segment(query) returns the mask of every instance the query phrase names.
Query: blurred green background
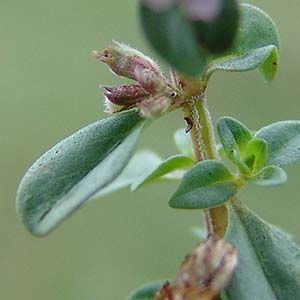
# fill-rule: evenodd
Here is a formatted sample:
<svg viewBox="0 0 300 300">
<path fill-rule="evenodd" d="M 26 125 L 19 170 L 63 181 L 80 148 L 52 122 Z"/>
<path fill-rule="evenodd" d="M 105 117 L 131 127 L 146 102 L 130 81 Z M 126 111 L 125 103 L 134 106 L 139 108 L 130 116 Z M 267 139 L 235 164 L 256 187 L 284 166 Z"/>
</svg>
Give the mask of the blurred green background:
<svg viewBox="0 0 300 300">
<path fill-rule="evenodd" d="M 112 1 L 79 0 L 25 1 L 0 0 L 0 35 L 1 39 L 0 58 L 0 140 L 0 179 L 1 189 L 0 212 L 0 299 L 11 300 L 54 300 L 110 300 L 123 299 L 134 287 L 151 280 L 172 277 L 186 253 L 195 247 L 197 240 L 191 233 L 190 227 L 201 224 L 202 219 L 199 211 L 187 212 L 168 209 L 167 201 L 176 184 L 149 186 L 133 194 L 123 191 L 87 205 L 46 238 L 38 239 L 27 233 L 16 217 L 14 202 L 17 186 L 24 172 L 37 157 L 55 143 L 88 123 L 103 117 L 101 92 L 98 88 L 99 83 L 114 84 L 121 81 L 112 75 L 105 66 L 96 61 L 89 54 L 91 50 L 104 48 L 113 39 L 126 42 L 155 56 L 143 38 L 138 22 L 136 2 L 132 0 Z M 212 80 L 208 95 L 214 119 L 222 115 L 231 115 L 242 120 L 253 130 L 276 120 L 300 119 L 299 102 L 300 98 L 299 77 L 300 73 L 299 0 L 279 1 L 253 1 L 272 15 L 281 32 L 281 64 L 279 76 L 271 85 L 265 84 L 257 71 L 242 74 L 218 73 Z M 251 208 L 271 222 L 279 225 L 293 234 L 296 240 L 300 240 L 299 215 L 300 211 L 299 168 L 295 167 L 289 170 L 290 182 L 281 187 L 269 189 L 255 187 L 246 188 L 241 195 Z M 139 145 L 140 149 L 151 147 L 163 156 L 174 154 L 176 150 L 172 140 L 173 130 L 185 126 L 179 111 L 161 119 L 147 129 Z"/>
</svg>

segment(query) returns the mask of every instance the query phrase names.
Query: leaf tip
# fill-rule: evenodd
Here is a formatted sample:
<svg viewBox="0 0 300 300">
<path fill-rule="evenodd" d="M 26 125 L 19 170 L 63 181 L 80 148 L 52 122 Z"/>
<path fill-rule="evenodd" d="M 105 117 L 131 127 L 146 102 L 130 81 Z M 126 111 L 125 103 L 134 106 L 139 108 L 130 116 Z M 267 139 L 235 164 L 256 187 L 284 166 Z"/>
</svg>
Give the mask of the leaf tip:
<svg viewBox="0 0 300 300">
<path fill-rule="evenodd" d="M 174 209 L 180 208 L 178 204 L 178 201 L 175 193 L 169 200 L 168 203 L 171 208 L 176 208 Z"/>
<path fill-rule="evenodd" d="M 275 79 L 278 72 L 279 66 L 279 51 L 277 47 L 277 46 L 272 45 L 272 49 L 273 48 L 270 54 L 266 60 L 260 67 L 259 69 L 262 75 L 268 84 L 269 83 L 270 83 Z"/>
</svg>

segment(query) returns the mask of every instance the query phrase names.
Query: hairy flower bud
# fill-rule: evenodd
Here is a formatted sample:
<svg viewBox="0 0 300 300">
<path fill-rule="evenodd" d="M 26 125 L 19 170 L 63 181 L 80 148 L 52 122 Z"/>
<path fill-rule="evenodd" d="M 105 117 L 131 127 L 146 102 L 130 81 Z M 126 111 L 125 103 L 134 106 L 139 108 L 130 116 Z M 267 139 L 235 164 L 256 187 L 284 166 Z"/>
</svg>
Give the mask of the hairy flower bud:
<svg viewBox="0 0 300 300">
<path fill-rule="evenodd" d="M 156 73 L 149 69 L 146 69 L 138 65 L 135 69 L 135 80 L 138 81 L 141 86 L 150 93 L 150 94 L 155 95 L 161 92 L 165 89 L 167 85 L 166 81 L 162 77 L 157 75 Z"/>
<path fill-rule="evenodd" d="M 145 118 L 152 119 L 160 116 L 166 112 L 170 107 L 171 103 L 170 99 L 162 95 L 159 95 L 154 97 L 148 98 L 142 101 L 136 105 L 139 109 L 140 111 L 140 115 Z"/>
<path fill-rule="evenodd" d="M 219 294 L 228 284 L 234 272 L 237 265 L 237 254 L 234 248 L 228 243 L 214 236 L 211 236 L 195 250 L 193 254 L 189 256 L 185 259 L 173 285 L 168 282 L 165 283 L 155 297 L 156 300 L 214 300 Z"/>
<path fill-rule="evenodd" d="M 93 51 L 93 55 L 108 65 L 115 74 L 135 80 L 137 84 L 125 85 L 121 85 L 113 87 L 109 86 L 103 86 L 105 93 L 105 111 L 109 113 L 113 113 L 133 108 L 139 109 L 141 116 L 145 118 L 154 118 L 160 116 L 170 110 L 171 105 L 174 110 L 183 104 L 183 98 L 177 86 L 172 84 L 162 73 L 156 63 L 138 51 L 120 43 L 114 42 L 111 46 L 101 52 Z"/>
<path fill-rule="evenodd" d="M 104 94 L 107 99 L 113 103 L 122 106 L 130 106 L 145 99 L 145 98 L 150 96 L 148 92 L 141 87 L 140 85 L 134 84 L 132 85 L 126 85 L 112 86 L 114 87 L 108 86 L 102 86 L 105 90 L 106 91 Z"/>
<path fill-rule="evenodd" d="M 151 71 L 158 76 L 161 76 L 161 72 L 157 64 L 152 60 L 139 51 L 128 46 L 117 42 L 113 42 L 113 44 L 106 49 L 101 52 L 93 51 L 92 55 L 99 59 L 110 67 L 110 68 L 115 74 L 126 77 L 131 79 L 136 80 L 136 68 L 152 70 Z"/>
</svg>

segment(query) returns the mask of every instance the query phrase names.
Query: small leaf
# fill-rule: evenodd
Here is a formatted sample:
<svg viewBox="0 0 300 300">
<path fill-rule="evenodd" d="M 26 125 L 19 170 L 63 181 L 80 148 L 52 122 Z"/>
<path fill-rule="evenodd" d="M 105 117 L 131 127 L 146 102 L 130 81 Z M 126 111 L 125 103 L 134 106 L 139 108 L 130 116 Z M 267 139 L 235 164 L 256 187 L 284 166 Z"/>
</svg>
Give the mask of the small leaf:
<svg viewBox="0 0 300 300">
<path fill-rule="evenodd" d="M 284 166 L 290 164 L 296 163 L 300 163 L 300 121 L 281 121 L 262 128 L 256 133 L 256 137 L 263 139 L 267 142 L 268 146 L 268 165 L 275 165 Z"/>
<path fill-rule="evenodd" d="M 191 158 L 194 159 L 194 152 L 191 139 L 189 134 L 184 131 L 186 130 L 182 128 L 182 129 L 177 130 L 174 135 L 174 137 L 175 143 L 178 149 L 182 154 Z"/>
<path fill-rule="evenodd" d="M 169 157 L 169 158 L 162 162 L 147 173 L 144 173 L 137 181 L 133 183 L 131 189 L 134 191 L 138 189 L 142 186 L 146 184 L 154 181 L 162 177 L 163 176 L 175 171 L 178 170 L 186 169 L 190 167 L 194 164 L 194 162 L 191 158 L 184 156 L 180 155 L 176 155 L 176 156 Z"/>
<path fill-rule="evenodd" d="M 252 138 L 252 134 L 250 130 L 244 125 L 240 122 L 230 117 L 223 117 L 218 120 L 217 126 L 218 134 L 220 138 L 224 150 L 229 159 L 235 164 L 239 164 L 240 168 L 242 167 L 243 163 L 243 159 L 246 155 L 247 145 Z M 246 164 L 243 168 L 247 168 Z"/>
<path fill-rule="evenodd" d="M 237 37 L 233 48 L 224 55 L 218 57 L 214 57 L 210 63 L 208 70 L 208 74 L 218 70 L 229 71 L 248 71 L 260 67 L 260 70 L 265 79 L 269 81 L 274 79 L 278 69 L 278 59 L 279 35 L 275 24 L 271 18 L 266 13 L 254 6 L 247 4 L 241 4 L 241 20 Z"/>
<path fill-rule="evenodd" d="M 247 150 L 246 148 L 247 156 L 250 157 L 254 157 L 253 161 L 252 163 L 248 165 L 253 172 L 255 172 L 261 170 L 265 165 L 268 157 L 267 144 L 263 139 L 253 138 L 247 145 Z M 247 158 L 245 160 L 246 164 L 247 164 L 246 160 Z"/>
<path fill-rule="evenodd" d="M 180 10 L 177 4 L 162 10 L 154 10 L 145 3 L 147 1 L 141 1 L 140 14 L 143 28 L 146 36 L 153 47 L 167 62 L 183 73 L 194 76 L 202 73 L 206 66 L 207 62 L 206 56 L 204 52 L 197 42 L 191 25 Z"/>
<path fill-rule="evenodd" d="M 94 200 L 96 198 L 102 197 L 129 186 L 146 174 L 150 172 L 159 165 L 163 160 L 153 152 L 149 151 L 143 151 L 135 154 L 130 161 L 126 167 L 118 177 L 112 182 L 103 188 L 93 196 L 90 200 Z"/>
<path fill-rule="evenodd" d="M 156 292 L 158 292 L 163 285 L 166 281 L 167 280 L 159 280 L 161 281 L 157 281 L 149 283 L 139 288 L 134 291 L 129 295 L 128 300 L 154 300 L 154 295 L 155 297 Z"/>
<path fill-rule="evenodd" d="M 300 299 L 300 248 L 291 240 L 290 236 L 285 233 L 278 228 L 265 222 L 241 203 L 239 202 L 230 208 L 230 224 L 225 238 L 239 251 L 239 264 L 230 285 L 226 290 L 229 299 L 250 300 L 256 299 L 273 300 Z"/>
<path fill-rule="evenodd" d="M 264 168 L 259 172 L 257 173 L 249 180 L 252 182 L 258 185 L 263 186 L 272 186 L 282 184 L 286 182 L 287 180 L 287 176 L 285 171 L 281 168 L 277 166 L 268 166 Z"/>
<path fill-rule="evenodd" d="M 229 200 L 237 191 L 237 187 L 234 182 L 234 178 L 233 176 L 223 163 L 213 160 L 206 160 L 208 161 L 199 162 L 185 174 L 177 190 L 170 200 L 169 205 L 174 208 L 193 209 L 200 209 L 218 206 Z"/>
<path fill-rule="evenodd" d="M 106 186 L 116 178 L 128 163 L 136 145 L 141 129 L 142 120 L 136 111 L 126 112 L 94 123 L 82 129 L 59 143 L 39 158 L 27 172 L 22 180 L 17 193 L 17 211 L 24 224 L 32 234 L 41 236 L 47 234 L 100 189 Z"/>
<path fill-rule="evenodd" d="M 259 70 L 268 83 L 274 80 L 276 75 L 278 71 L 279 59 L 279 52 L 278 48 L 274 46 L 267 46 L 266 48 L 269 47 L 269 54 L 267 59 L 266 60 L 262 60 L 260 61 L 264 61 L 260 66 Z M 272 47 L 272 51 L 271 48 L 271 47 Z"/>
<path fill-rule="evenodd" d="M 275 77 L 278 66 L 277 65 L 274 71 L 274 61 L 277 62 L 278 58 L 278 52 L 277 47 L 271 45 L 268 46 L 263 47 L 247 52 L 246 54 L 234 55 L 223 58 L 218 59 L 212 62 L 211 66 L 209 68 L 209 72 L 221 71 L 240 72 L 247 71 L 255 69 L 263 64 L 264 66 L 264 71 L 267 73 L 263 75 L 270 77 L 270 75 L 267 71 L 267 67 L 270 67 L 270 64 L 267 63 L 268 59 L 272 57 L 276 57 L 275 54 L 277 54 L 277 60 L 272 61 L 272 65 L 271 72 L 272 76 Z"/>
</svg>

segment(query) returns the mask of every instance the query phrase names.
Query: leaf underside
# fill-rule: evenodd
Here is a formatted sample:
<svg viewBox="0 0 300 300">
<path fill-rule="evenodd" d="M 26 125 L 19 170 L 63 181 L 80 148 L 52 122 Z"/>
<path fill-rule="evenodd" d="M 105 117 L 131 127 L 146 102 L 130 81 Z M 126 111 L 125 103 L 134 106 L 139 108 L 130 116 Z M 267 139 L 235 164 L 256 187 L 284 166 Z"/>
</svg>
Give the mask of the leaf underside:
<svg viewBox="0 0 300 300">
<path fill-rule="evenodd" d="M 48 151 L 37 160 L 27 172 L 21 182 L 18 190 L 16 203 L 18 214 L 29 231 L 36 235 L 44 235 L 53 229 L 68 216 L 99 190 L 107 185 L 116 178 L 126 165 L 133 153 L 141 128 L 142 121 L 137 112 L 132 111 L 110 117 L 87 126 L 59 143 Z"/>
<path fill-rule="evenodd" d="M 230 284 L 226 291 L 228 298 L 232 300 L 252 300 L 256 299 L 273 300 L 295 300 L 300 299 L 300 248 L 293 242 L 289 236 L 278 228 L 265 222 L 252 212 L 240 202 L 230 206 L 230 223 L 225 237 L 237 250 L 239 254 L 239 260 L 238 267 Z"/>
<path fill-rule="evenodd" d="M 279 35 L 275 24 L 271 18 L 266 13 L 254 6 L 244 3 L 240 5 L 241 13 L 241 20 L 239 29 L 234 46 L 225 55 L 212 57 L 208 69 L 208 73 L 211 73 L 215 71 L 246 71 L 254 69 L 258 67 L 260 71 L 266 80 L 270 81 L 274 79 L 278 70 L 279 60 L 279 56 L 278 52 L 279 46 Z"/>
</svg>

